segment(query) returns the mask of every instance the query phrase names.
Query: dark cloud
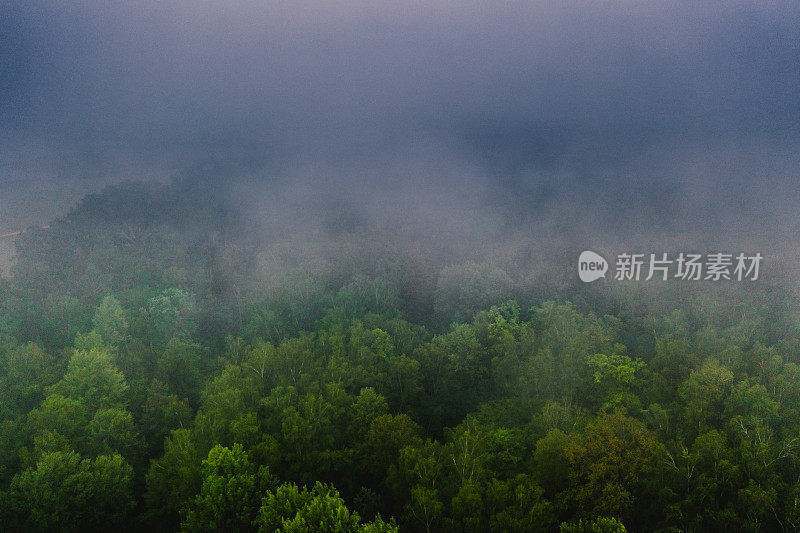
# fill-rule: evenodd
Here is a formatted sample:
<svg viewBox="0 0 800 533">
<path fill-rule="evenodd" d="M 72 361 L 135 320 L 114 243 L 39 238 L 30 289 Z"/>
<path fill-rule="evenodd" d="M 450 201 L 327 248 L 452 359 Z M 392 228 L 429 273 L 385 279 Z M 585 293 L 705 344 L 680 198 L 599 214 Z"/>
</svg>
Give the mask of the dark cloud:
<svg viewBox="0 0 800 533">
<path fill-rule="evenodd" d="M 210 159 L 224 164 L 227 174 L 313 191 L 318 186 L 337 202 L 360 201 L 358 210 L 384 212 L 399 205 L 433 212 L 444 201 L 450 210 L 439 218 L 476 207 L 510 209 L 512 221 L 582 203 L 639 208 L 654 229 L 673 228 L 675 214 L 698 214 L 709 229 L 728 223 L 728 212 L 707 207 L 719 203 L 756 216 L 758 225 L 786 216 L 787 191 L 792 193 L 800 156 L 800 8 L 796 2 L 411 2 L 355 2 L 5 2 L 0 21 L 0 191 L 20 191 L 40 183 L 75 191 L 122 179 L 161 179 Z"/>
</svg>

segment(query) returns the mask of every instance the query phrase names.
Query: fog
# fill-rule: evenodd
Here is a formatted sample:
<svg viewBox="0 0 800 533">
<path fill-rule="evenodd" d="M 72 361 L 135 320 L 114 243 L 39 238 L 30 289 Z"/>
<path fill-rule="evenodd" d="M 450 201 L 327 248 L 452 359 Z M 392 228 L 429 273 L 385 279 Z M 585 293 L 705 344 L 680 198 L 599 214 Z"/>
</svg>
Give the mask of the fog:
<svg viewBox="0 0 800 533">
<path fill-rule="evenodd" d="M 800 8 L 796 2 L 657 3 L 403 2 L 193 2 L 159 3 L 9 2 L 0 10 L 0 233 L 45 223 L 69 210 L 84 194 L 124 180 L 159 181 L 200 179 L 213 183 L 214 194 L 227 195 L 260 232 L 288 228 L 323 238 L 333 215 L 399 240 L 436 242 L 441 250 L 482 250 L 489 254 L 504 246 L 563 248 L 657 246 L 668 248 L 713 246 L 776 251 L 796 241 L 800 152 Z"/>
</svg>

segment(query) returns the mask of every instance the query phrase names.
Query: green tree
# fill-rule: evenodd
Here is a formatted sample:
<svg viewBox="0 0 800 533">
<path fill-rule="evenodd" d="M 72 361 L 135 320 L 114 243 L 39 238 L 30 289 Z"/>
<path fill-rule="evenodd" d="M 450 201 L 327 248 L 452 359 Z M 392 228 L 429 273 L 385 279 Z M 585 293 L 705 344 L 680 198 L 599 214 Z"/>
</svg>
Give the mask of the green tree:
<svg viewBox="0 0 800 533">
<path fill-rule="evenodd" d="M 301 533 L 389 533 L 399 531 L 393 522 L 384 522 L 378 515 L 373 522 L 362 523 L 359 514 L 348 509 L 336 489 L 330 486 L 317 482 L 311 490 L 289 483 L 281 485 L 264 496 L 256 523 L 260 532 L 269 532 L 280 531 Z"/>
<path fill-rule="evenodd" d="M 99 334 L 105 343 L 110 346 L 116 346 L 124 340 L 127 334 L 129 326 L 125 311 L 117 299 L 112 295 L 107 295 L 102 300 L 94 316 L 93 321 L 94 328 Z"/>
<path fill-rule="evenodd" d="M 654 500 L 654 487 L 648 486 L 648 481 L 663 459 L 663 447 L 647 428 L 639 421 L 619 413 L 601 415 L 587 426 L 585 435 L 567 444 L 565 452 L 570 464 L 570 488 L 563 494 L 579 511 L 590 516 L 618 516 L 624 519 L 644 519 L 646 507 Z"/>
<path fill-rule="evenodd" d="M 14 477 L 5 499 L 11 522 L 11 529 L 34 531 L 118 531 L 134 505 L 133 490 L 133 470 L 120 455 L 101 455 L 93 460 L 81 459 L 77 453 L 57 451 L 44 454 L 33 467 L 18 474 Z"/>
<path fill-rule="evenodd" d="M 176 530 L 179 524 L 179 514 L 185 503 L 191 499 L 200 489 L 202 482 L 202 453 L 195 444 L 188 429 L 173 430 L 165 442 L 163 455 L 151 462 L 146 478 L 147 489 L 144 496 L 148 509 L 148 519 L 166 530 Z"/>
<path fill-rule="evenodd" d="M 693 370 L 685 381 L 680 385 L 679 392 L 685 407 L 685 420 L 689 425 L 688 429 L 698 432 L 707 425 L 713 426 L 719 426 L 724 410 L 725 402 L 730 392 L 734 377 L 731 371 L 714 359 L 707 359 L 699 370 Z"/>
<path fill-rule="evenodd" d="M 5 367 L 5 375 L 0 378 L 0 385 L 7 407 L 21 414 L 27 412 L 38 404 L 44 399 L 46 388 L 58 379 L 59 369 L 56 358 L 47 353 L 34 343 L 28 343 L 11 350 L 8 354 L 3 366 Z"/>
<path fill-rule="evenodd" d="M 89 351 L 75 351 L 69 362 L 68 368 L 63 378 L 52 387 L 52 392 L 63 396 L 81 401 L 92 411 L 102 407 L 124 407 L 126 403 L 126 394 L 128 387 L 122 374 L 113 364 L 111 354 L 106 350 L 99 348 L 94 348 Z"/>
<path fill-rule="evenodd" d="M 201 361 L 202 349 L 198 345 L 173 338 L 168 342 L 162 355 L 157 362 L 155 377 L 166 384 L 170 393 L 174 394 L 179 398 L 187 398 L 191 405 L 196 405 L 201 379 Z"/>
<path fill-rule="evenodd" d="M 115 452 L 120 454 L 130 462 L 137 462 L 143 450 L 143 441 L 134 422 L 132 414 L 125 410 L 117 408 L 109 408 L 96 410 L 88 426 L 88 440 L 87 449 L 91 455 L 106 454 Z"/>
<path fill-rule="evenodd" d="M 382 477 L 391 465 L 397 462 L 400 450 L 406 446 L 420 445 L 421 428 L 406 414 L 393 415 L 385 414 L 372 419 L 366 439 L 366 443 L 370 454 L 369 469 Z"/>
<path fill-rule="evenodd" d="M 150 326 L 155 335 L 155 342 L 164 343 L 172 338 L 188 339 L 196 332 L 198 325 L 198 309 L 195 296 L 186 290 L 175 288 L 168 288 L 149 300 L 146 311 L 146 315 Z"/>
<path fill-rule="evenodd" d="M 67 451 L 83 449 L 87 439 L 86 427 L 90 419 L 90 415 L 83 402 L 57 394 L 50 394 L 38 408 L 32 410 L 27 416 L 27 427 L 34 440 L 38 451 L 51 451 L 62 450 Z"/>
<path fill-rule="evenodd" d="M 621 522 L 614 518 L 600 517 L 590 521 L 579 520 L 576 522 L 562 523 L 560 527 L 560 533 L 626 533 L 627 529 Z"/>
<path fill-rule="evenodd" d="M 211 449 L 202 464 L 203 478 L 200 492 L 186 504 L 182 511 L 181 530 L 193 532 L 212 531 L 246 531 L 255 530 L 253 523 L 260 507 L 262 494 L 270 487 L 271 481 L 268 470 L 264 467 L 258 468 L 250 462 L 247 454 L 240 444 L 234 444 L 230 449 L 219 445 Z"/>
</svg>

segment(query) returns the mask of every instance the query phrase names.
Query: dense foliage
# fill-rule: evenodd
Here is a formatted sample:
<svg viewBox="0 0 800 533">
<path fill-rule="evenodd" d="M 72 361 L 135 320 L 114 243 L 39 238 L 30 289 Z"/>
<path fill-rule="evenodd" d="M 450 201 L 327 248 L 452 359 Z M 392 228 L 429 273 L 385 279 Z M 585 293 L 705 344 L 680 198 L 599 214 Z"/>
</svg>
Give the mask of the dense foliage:
<svg viewBox="0 0 800 533">
<path fill-rule="evenodd" d="M 755 283 L 745 290 L 690 290 L 666 283 L 648 292 L 614 292 L 531 276 L 526 265 L 510 257 L 429 259 L 416 247 L 397 249 L 367 230 L 344 228 L 323 238 L 328 246 L 307 254 L 270 234 L 254 238 L 240 219 L 204 195 L 167 187 L 124 186 L 86 199 L 75 211 L 46 230 L 31 230 L 19 239 L 16 268 L 0 285 L 0 519 L 11 530 L 360 531 L 683 531 L 794 530 L 800 526 L 800 344 L 795 294 Z"/>
</svg>

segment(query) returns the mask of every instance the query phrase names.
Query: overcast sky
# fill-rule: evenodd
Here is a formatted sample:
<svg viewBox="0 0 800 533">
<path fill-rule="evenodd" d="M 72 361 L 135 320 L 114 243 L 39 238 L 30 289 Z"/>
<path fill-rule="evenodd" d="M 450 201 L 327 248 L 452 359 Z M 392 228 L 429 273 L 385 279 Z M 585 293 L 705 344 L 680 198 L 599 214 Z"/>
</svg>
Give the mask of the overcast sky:
<svg viewBox="0 0 800 533">
<path fill-rule="evenodd" d="M 545 197 L 562 185 L 603 192 L 610 203 L 690 190 L 704 199 L 730 198 L 732 187 L 745 186 L 746 192 L 780 189 L 772 209 L 797 193 L 800 122 L 800 2 L 687 1 L 671 2 L 308 1 L 78 2 L 9 1 L 0 5 L 0 195 L 0 210 L 14 211 L 8 199 L 52 192 L 52 205 L 119 179 L 162 179 L 209 160 L 222 163 L 234 173 L 315 181 L 380 189 L 379 182 L 406 179 L 435 189 L 465 180 L 480 180 L 494 203 Z"/>
</svg>

